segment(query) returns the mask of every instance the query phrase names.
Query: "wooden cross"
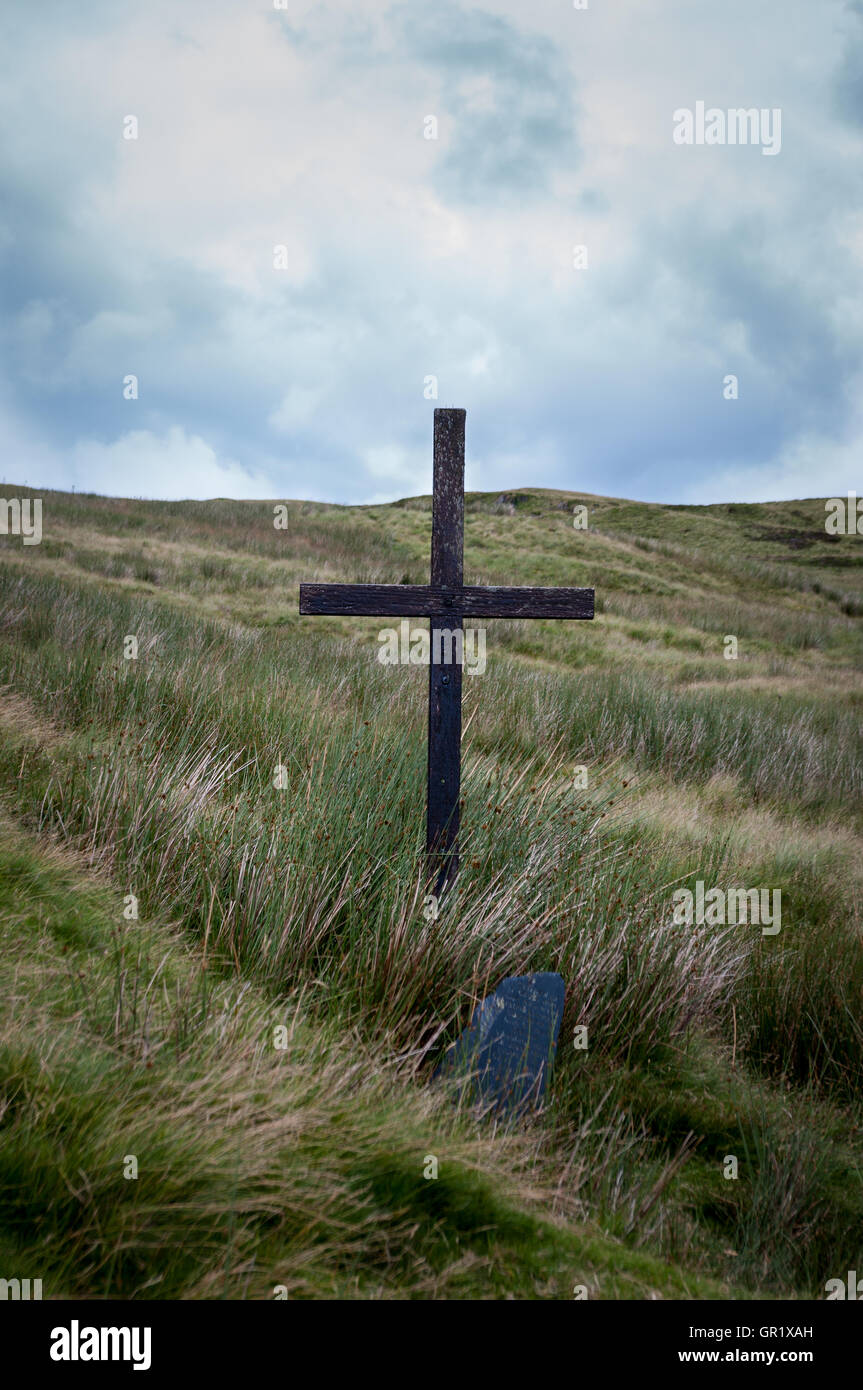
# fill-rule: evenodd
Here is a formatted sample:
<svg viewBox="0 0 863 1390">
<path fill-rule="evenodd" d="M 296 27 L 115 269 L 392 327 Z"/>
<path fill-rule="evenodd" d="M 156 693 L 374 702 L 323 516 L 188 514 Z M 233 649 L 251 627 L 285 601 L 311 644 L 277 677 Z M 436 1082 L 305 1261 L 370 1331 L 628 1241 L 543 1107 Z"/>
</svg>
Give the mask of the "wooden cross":
<svg viewBox="0 0 863 1390">
<path fill-rule="evenodd" d="M 435 892 L 439 897 L 456 878 L 458 867 L 462 665 L 440 659 L 445 649 L 450 657 L 458 637 L 441 635 L 462 633 L 464 618 L 594 618 L 594 590 L 583 588 L 492 587 L 463 586 L 464 441 L 466 412 L 461 409 L 435 409 L 434 416 L 433 510 L 430 583 L 426 585 L 390 584 L 300 584 L 299 614 L 430 618 L 428 742 L 427 849 L 430 877 L 435 878 Z"/>
</svg>

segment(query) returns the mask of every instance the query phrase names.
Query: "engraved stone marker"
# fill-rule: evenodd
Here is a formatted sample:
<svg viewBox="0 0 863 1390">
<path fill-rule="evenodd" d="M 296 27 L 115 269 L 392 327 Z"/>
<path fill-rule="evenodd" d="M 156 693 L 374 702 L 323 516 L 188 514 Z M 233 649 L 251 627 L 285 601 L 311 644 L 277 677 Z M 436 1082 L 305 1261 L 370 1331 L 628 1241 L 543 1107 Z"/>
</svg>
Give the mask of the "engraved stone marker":
<svg viewBox="0 0 863 1390">
<path fill-rule="evenodd" d="M 536 1105 L 542 1100 L 556 1049 L 563 1012 L 565 991 L 563 978 L 557 973 L 543 972 L 505 978 L 496 991 L 481 1002 L 468 1028 L 448 1051 L 434 1075 L 445 1077 L 464 1076 L 466 1091 L 472 1100 L 511 1113 Z"/>
</svg>

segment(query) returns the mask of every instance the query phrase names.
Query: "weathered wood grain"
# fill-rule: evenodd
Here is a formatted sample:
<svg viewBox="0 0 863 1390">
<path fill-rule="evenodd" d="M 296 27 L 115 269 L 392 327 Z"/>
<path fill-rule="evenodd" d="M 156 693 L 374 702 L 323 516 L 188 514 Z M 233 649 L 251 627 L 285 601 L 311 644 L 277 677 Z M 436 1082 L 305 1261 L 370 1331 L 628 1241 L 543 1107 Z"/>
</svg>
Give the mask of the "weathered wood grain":
<svg viewBox="0 0 863 1390">
<path fill-rule="evenodd" d="M 434 410 L 433 505 L 431 560 L 431 585 L 439 588 L 441 608 L 432 611 L 430 638 L 428 734 L 427 849 L 430 874 L 434 875 L 436 894 L 440 897 L 458 873 L 462 667 L 457 663 L 445 665 L 434 660 L 435 653 L 442 650 L 435 635 L 443 626 L 453 631 L 462 625 L 454 607 L 445 600 L 463 586 L 463 534 L 465 410 Z"/>
<path fill-rule="evenodd" d="M 300 614 L 324 615 L 418 617 L 552 618 L 589 619 L 594 618 L 594 590 L 587 588 L 558 588 L 443 585 L 345 584 L 301 583 L 300 588 Z"/>
</svg>

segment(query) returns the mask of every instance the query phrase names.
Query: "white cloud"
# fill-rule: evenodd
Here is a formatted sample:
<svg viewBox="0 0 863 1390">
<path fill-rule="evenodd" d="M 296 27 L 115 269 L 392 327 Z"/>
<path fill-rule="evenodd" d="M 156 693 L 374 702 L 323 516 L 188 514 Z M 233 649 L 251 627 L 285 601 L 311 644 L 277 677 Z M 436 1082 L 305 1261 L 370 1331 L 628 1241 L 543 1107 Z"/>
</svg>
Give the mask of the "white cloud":
<svg viewBox="0 0 863 1390">
<path fill-rule="evenodd" d="M 269 422 L 275 429 L 288 433 L 309 423 L 313 418 L 324 394 L 318 389 L 292 385 L 279 406 L 269 417 Z"/>
<path fill-rule="evenodd" d="M 161 439 L 148 431 L 131 431 L 108 445 L 92 440 L 78 441 L 72 451 L 72 480 L 80 491 L 96 492 L 105 495 L 173 499 L 210 497 L 267 498 L 279 495 L 273 481 L 255 471 L 246 470 L 234 461 L 219 459 L 211 446 L 198 436 L 188 436 L 181 428 L 173 427 Z"/>
<path fill-rule="evenodd" d="M 761 467 L 741 466 L 718 469 L 714 475 L 684 489 L 680 502 L 703 504 L 727 501 L 753 502 L 826 496 L 843 496 L 850 491 L 863 492 L 863 435 L 862 431 L 855 441 L 840 443 L 817 436 L 805 436 L 795 440 L 775 461 Z"/>
<path fill-rule="evenodd" d="M 388 483 L 396 491 L 389 493 L 390 498 L 397 495 L 399 487 L 404 490 L 403 495 L 416 495 L 431 491 L 431 443 L 430 439 L 427 457 L 423 459 L 416 454 L 394 445 L 376 446 L 364 450 L 362 456 L 366 468 L 371 478 Z"/>
<path fill-rule="evenodd" d="M 0 117 L 16 125 L 0 156 L 9 191 L 0 223 L 0 259 L 11 293 L 0 341 L 24 464 L 52 483 L 170 496 L 244 494 L 349 500 L 427 491 L 431 476 L 431 426 L 423 379 L 438 376 L 441 402 L 468 408 L 468 449 L 486 488 L 539 485 L 679 500 L 686 491 L 740 496 L 798 487 L 810 467 L 821 491 L 843 489 L 853 453 L 819 441 L 819 431 L 849 430 L 850 383 L 863 353 L 859 202 L 851 174 L 859 141 L 830 100 L 843 44 L 841 0 L 729 0 L 722 6 L 524 6 L 523 0 L 444 1 L 432 17 L 406 1 L 356 0 L 348 9 L 292 0 L 288 13 L 222 0 L 177 7 L 173 0 L 123 7 L 96 0 L 72 14 L 49 0 L 22 16 L 0 58 Z M 783 106 L 783 153 L 770 161 L 749 149 L 674 147 L 672 111 L 702 98 L 715 105 Z M 717 379 L 745 367 L 740 412 L 717 408 Z M 515 189 L 525 160 L 535 181 L 502 209 L 493 196 L 495 179 Z M 119 384 L 128 371 L 142 381 L 131 434 Z M 587 244 L 590 270 L 573 270 L 572 245 Z M 139 140 L 122 140 L 122 117 L 138 114 Z M 426 114 L 438 115 L 440 140 L 422 139 Z M 273 270 L 275 244 L 288 246 L 288 270 Z M 440 170 L 457 154 L 459 179 L 441 183 Z"/>
</svg>

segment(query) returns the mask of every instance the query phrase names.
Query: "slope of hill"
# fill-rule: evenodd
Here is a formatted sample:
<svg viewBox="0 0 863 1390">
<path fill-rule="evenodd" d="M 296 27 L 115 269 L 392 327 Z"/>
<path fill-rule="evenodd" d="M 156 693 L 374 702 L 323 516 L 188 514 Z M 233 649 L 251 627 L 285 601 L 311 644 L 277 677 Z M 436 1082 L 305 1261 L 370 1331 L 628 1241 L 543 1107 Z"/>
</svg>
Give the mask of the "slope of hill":
<svg viewBox="0 0 863 1390">
<path fill-rule="evenodd" d="M 299 618 L 298 580 L 425 582 L 429 560 L 430 498 L 364 508 L 289 502 L 287 530 L 276 529 L 270 502 L 153 503 L 44 492 L 42 544 L 0 537 L 0 751 L 6 816 L 0 837 L 4 1121 L 0 1125 L 0 1246 L 14 1264 L 70 1294 L 268 1298 L 279 1283 L 293 1296 L 568 1297 L 579 1283 L 594 1297 L 823 1296 L 824 1282 L 860 1265 L 863 958 L 860 941 L 863 599 L 860 537 L 825 535 L 823 501 L 675 508 L 533 489 L 466 499 L 466 583 L 594 585 L 594 623 L 487 622 L 487 670 L 465 680 L 464 859 L 458 894 L 432 923 L 423 914 L 425 672 L 378 662 L 380 620 Z M 551 967 L 569 987 L 557 1072 L 545 1112 L 518 1134 L 503 1134 L 450 1107 L 427 1083 L 436 1056 L 502 975 Z M 671 893 L 697 884 L 781 890 L 781 930 L 676 924 Z M 573 506 L 587 507 L 588 530 L 573 527 Z M 123 1178 L 126 1155 L 138 1157 L 138 1179 Z M 587 1026 L 587 1050 L 572 1046 L 575 1026 Z M 422 1176 L 431 1154 L 442 1176 Z M 273 1045 L 282 1022 L 291 1044 Z"/>
</svg>

